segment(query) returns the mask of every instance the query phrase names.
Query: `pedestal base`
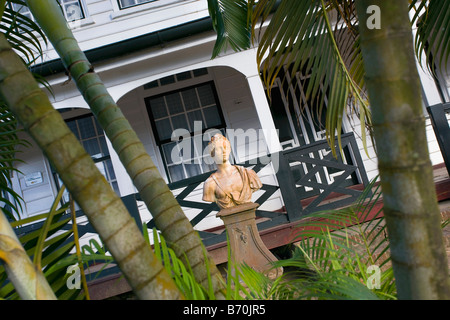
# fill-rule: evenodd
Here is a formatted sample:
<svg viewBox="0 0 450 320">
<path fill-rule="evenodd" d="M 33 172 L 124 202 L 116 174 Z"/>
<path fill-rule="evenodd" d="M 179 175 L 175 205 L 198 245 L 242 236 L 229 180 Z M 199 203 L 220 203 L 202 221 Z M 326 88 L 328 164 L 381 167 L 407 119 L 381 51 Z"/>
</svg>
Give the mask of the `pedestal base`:
<svg viewBox="0 0 450 320">
<path fill-rule="evenodd" d="M 256 227 L 255 214 L 255 210 L 259 205 L 255 203 L 247 203 L 219 211 L 216 217 L 220 217 L 224 222 L 229 238 L 232 260 L 237 265 L 245 262 L 249 266 L 255 270 L 264 273 L 270 278 L 274 278 L 281 275 L 283 271 L 282 268 L 273 268 L 271 263 L 277 261 L 276 257 L 269 251 L 263 242 Z"/>
</svg>

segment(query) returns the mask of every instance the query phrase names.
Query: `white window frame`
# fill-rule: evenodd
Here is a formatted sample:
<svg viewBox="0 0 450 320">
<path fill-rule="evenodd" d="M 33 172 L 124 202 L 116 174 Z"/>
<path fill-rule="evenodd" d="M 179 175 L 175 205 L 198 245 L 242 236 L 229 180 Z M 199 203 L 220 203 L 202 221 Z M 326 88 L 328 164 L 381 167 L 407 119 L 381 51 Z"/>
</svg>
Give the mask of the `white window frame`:
<svg viewBox="0 0 450 320">
<path fill-rule="evenodd" d="M 160 163 L 162 164 L 168 181 L 170 183 L 181 181 L 195 176 L 190 175 L 186 169 L 185 164 L 198 164 L 206 158 L 209 160 L 209 155 L 206 157 L 202 152 L 205 150 L 198 150 L 194 147 L 191 149 L 193 157 L 185 157 L 181 163 L 171 163 L 165 158 L 165 154 L 163 150 L 164 146 L 172 144 L 169 140 L 160 141 L 156 128 L 154 128 L 155 123 L 152 115 L 149 113 L 150 124 L 153 129 L 153 137 Z M 214 80 L 209 69 L 207 74 L 201 75 L 185 80 L 179 80 L 175 79 L 173 83 L 161 86 L 160 81 L 163 77 L 157 79 L 159 85 L 155 87 L 143 90 L 145 91 L 144 98 L 145 100 L 153 98 L 157 96 L 164 96 L 173 92 L 178 92 L 188 88 L 200 87 L 205 84 L 212 83 L 213 87 L 215 87 Z M 215 94 L 216 103 L 223 122 L 221 126 L 216 129 L 221 131 L 225 136 L 227 124 L 220 102 L 219 96 Z M 186 177 L 180 180 L 171 175 L 169 168 L 173 166 L 179 166 L 180 164 L 183 168 L 183 172 Z M 199 140 L 203 141 L 204 137 L 196 136 L 193 130 L 187 139 Z M 200 164 L 200 174 L 210 171 Z M 234 163 L 235 159 L 233 153 L 230 156 L 230 161 Z M 176 74 L 172 74 L 168 76 L 173 76 Z M 168 117 L 176 116 L 175 114 Z M 148 108 L 147 103 L 145 103 L 147 108 Z M 194 72 L 192 70 L 188 72 Z"/>
<path fill-rule="evenodd" d="M 64 16 L 65 16 L 67 21 L 70 22 L 76 21 L 79 20 L 85 20 L 88 16 L 86 8 L 87 8 L 85 1 L 86 0 L 59 0 L 60 2 L 61 7 L 63 8 Z M 84 17 L 80 19 L 71 20 L 67 20 L 67 13 L 65 9 L 65 1 L 72 2 L 76 1 L 80 4 L 82 12 L 82 13 Z"/>
<path fill-rule="evenodd" d="M 127 6 L 123 6 L 122 3 L 125 0 L 116 0 L 119 8 L 120 10 L 124 10 L 137 6 L 144 5 L 149 3 L 159 1 L 157 0 L 143 0 L 146 2 L 138 2 L 142 0 L 130 0 L 134 2 L 134 4 Z"/>
<path fill-rule="evenodd" d="M 124 8 L 119 7 L 119 0 L 110 0 L 113 8 L 113 12 L 111 16 L 112 19 L 118 18 L 127 15 L 148 10 L 156 9 L 162 7 L 166 7 L 173 4 L 182 3 L 187 1 L 185 0 L 155 0 L 148 2 Z"/>
</svg>

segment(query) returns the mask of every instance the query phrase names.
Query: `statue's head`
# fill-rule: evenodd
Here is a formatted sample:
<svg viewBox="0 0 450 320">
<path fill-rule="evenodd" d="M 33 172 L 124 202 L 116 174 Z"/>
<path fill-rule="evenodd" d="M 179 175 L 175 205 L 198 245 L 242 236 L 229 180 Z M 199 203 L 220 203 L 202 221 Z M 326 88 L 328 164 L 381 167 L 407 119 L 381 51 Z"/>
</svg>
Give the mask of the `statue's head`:
<svg viewBox="0 0 450 320">
<path fill-rule="evenodd" d="M 217 133 L 211 138 L 211 142 L 209 143 L 210 153 L 211 156 L 214 160 L 216 164 L 223 164 L 227 162 L 228 161 L 231 150 L 231 145 L 228 139 L 221 134 Z"/>
</svg>

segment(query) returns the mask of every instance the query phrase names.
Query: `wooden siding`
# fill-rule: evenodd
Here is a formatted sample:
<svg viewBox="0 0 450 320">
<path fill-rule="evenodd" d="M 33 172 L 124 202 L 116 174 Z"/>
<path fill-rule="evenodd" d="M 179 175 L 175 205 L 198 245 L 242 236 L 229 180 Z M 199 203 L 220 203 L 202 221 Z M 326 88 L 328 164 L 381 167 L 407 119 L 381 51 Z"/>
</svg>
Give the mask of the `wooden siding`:
<svg viewBox="0 0 450 320">
<path fill-rule="evenodd" d="M 119 10 L 115 2 L 118 0 L 84 0 L 87 5 L 85 9 L 86 19 L 71 23 L 72 30 L 82 49 L 87 50 L 111 44 L 152 32 L 172 27 L 184 23 L 208 16 L 207 2 L 203 0 L 160 0 L 130 8 Z M 52 60 L 58 57 L 50 45 L 44 57 L 48 60 Z"/>
</svg>

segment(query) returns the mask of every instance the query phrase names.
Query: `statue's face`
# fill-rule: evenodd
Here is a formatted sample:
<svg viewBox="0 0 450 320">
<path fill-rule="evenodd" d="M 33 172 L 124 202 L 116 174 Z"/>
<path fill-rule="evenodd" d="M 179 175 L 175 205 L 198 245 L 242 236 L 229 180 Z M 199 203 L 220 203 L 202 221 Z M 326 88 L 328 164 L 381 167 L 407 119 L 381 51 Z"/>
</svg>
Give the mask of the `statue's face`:
<svg viewBox="0 0 450 320">
<path fill-rule="evenodd" d="M 223 137 L 218 138 L 215 136 L 210 146 L 211 148 L 211 156 L 214 160 L 216 164 L 222 164 L 227 162 L 231 151 L 230 145 L 227 139 Z"/>
</svg>

